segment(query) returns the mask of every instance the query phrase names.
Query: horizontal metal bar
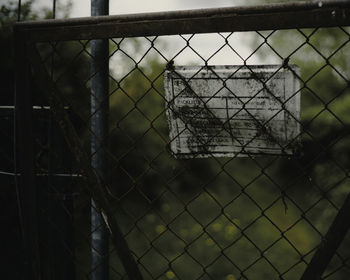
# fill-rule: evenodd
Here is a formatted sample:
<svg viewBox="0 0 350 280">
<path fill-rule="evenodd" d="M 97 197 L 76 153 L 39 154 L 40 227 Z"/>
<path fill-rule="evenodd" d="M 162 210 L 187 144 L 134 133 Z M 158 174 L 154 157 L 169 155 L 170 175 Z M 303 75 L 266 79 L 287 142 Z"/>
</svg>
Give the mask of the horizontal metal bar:
<svg viewBox="0 0 350 280">
<path fill-rule="evenodd" d="M 35 110 L 51 110 L 50 106 L 32 106 L 32 109 Z M 15 108 L 15 106 L 10 106 L 12 105 L 6 106 L 6 105 L 4 106 L 0 106 L 0 110 L 14 110 Z M 70 108 L 71 107 L 66 106 L 63 108 L 69 110 Z"/>
<path fill-rule="evenodd" d="M 11 176 L 18 176 L 21 174 L 16 173 L 18 174 L 15 173 L 3 171 L 0 171 L 0 175 Z"/>
<path fill-rule="evenodd" d="M 251 6 L 237 6 L 221 8 L 202 9 L 190 10 L 185 10 L 169 12 L 163 12 L 143 13 L 108 16 L 102 16 L 86 17 L 66 19 L 57 19 L 20 22 L 15 25 L 22 26 L 31 27 L 33 28 L 38 27 L 53 26 L 57 27 L 62 26 L 81 25 L 100 24 L 112 22 L 116 23 L 151 20 L 157 20 L 178 19 L 200 17 L 209 17 L 218 15 L 235 14 L 239 15 L 258 14 L 270 12 L 301 11 L 326 8 L 336 8 L 349 7 L 350 5 L 348 0 L 331 1 L 310 1 L 298 2 L 280 3 Z"/>
<path fill-rule="evenodd" d="M 41 177 L 67 177 L 72 178 L 79 177 L 83 177 L 83 175 L 79 174 L 73 174 L 75 173 L 70 174 L 60 173 L 51 173 L 53 174 L 45 173 L 39 173 L 37 174 L 36 175 L 36 176 Z"/>
<path fill-rule="evenodd" d="M 350 1 L 344 0 L 337 1 L 315 1 L 271 4 L 267 5 L 234 7 L 167 12 L 147 13 L 112 16 L 103 16 L 67 19 L 21 22 L 15 25 L 17 32 L 25 32 L 26 38 L 33 42 L 48 41 L 75 40 L 121 37 L 150 36 L 218 32 L 246 31 L 283 29 L 341 26 L 348 26 L 350 22 Z"/>
<path fill-rule="evenodd" d="M 79 174 L 74 174 L 56 173 L 51 173 L 53 174 L 45 173 L 37 173 L 39 174 L 35 174 L 35 176 L 42 177 L 67 177 L 72 178 L 79 177 L 83 177 L 83 175 Z M 13 176 L 21 176 L 21 173 L 17 173 L 2 171 L 0 171 L 0 175 Z"/>
</svg>

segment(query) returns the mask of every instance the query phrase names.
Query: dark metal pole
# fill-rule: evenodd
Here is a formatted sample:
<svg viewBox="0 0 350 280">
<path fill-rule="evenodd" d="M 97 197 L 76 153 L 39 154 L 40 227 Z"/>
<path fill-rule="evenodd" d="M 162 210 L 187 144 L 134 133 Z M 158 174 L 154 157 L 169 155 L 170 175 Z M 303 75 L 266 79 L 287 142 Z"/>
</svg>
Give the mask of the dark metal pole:
<svg viewBox="0 0 350 280">
<path fill-rule="evenodd" d="M 91 155 L 91 165 L 97 174 L 102 186 L 106 184 L 108 166 L 106 154 L 104 150 L 106 146 L 106 140 L 108 132 L 109 92 L 109 81 L 108 77 L 109 71 L 109 50 L 108 39 L 91 40 L 91 52 L 92 56 L 91 69 L 91 89 L 92 93 L 91 100 Z M 109 235 L 101 215 L 96 210 L 94 201 L 92 199 L 91 204 L 91 245 L 92 249 L 91 254 L 91 269 L 92 267 L 91 280 L 107 280 L 109 276 L 109 241 L 108 243 Z M 109 11 L 109 5 L 108 0 L 91 0 L 91 16 L 95 16 L 108 15 Z"/>
<path fill-rule="evenodd" d="M 24 262 L 24 271 L 25 279 L 41 280 L 40 269 L 40 259 L 38 235 L 37 194 L 37 190 L 35 178 L 34 153 L 34 142 L 32 118 L 33 114 L 32 109 L 32 104 L 30 66 L 28 59 L 26 38 L 24 34 L 15 29 L 15 64 L 16 68 L 15 91 L 15 129 L 16 149 L 15 162 L 18 162 L 15 167 L 16 184 L 19 188 L 20 219 L 23 241 L 23 248 L 25 253 Z"/>
<path fill-rule="evenodd" d="M 349 193 L 343 205 L 332 223 L 327 233 L 314 255 L 303 275 L 300 280 L 320 280 L 323 274 L 337 250 L 339 246 L 344 239 L 350 227 L 350 221 L 349 217 L 350 209 L 350 195 Z"/>
<path fill-rule="evenodd" d="M 17 25 L 24 29 L 32 41 L 40 42 L 66 40 L 83 40 L 105 38 L 170 35 L 202 33 L 225 32 L 252 31 L 264 30 L 285 29 L 321 27 L 349 26 L 350 19 L 350 0 L 332 0 L 330 1 L 314 1 L 272 4 L 266 5 L 233 7 L 179 11 L 106 16 L 66 19 L 34 21 L 17 23 Z"/>
</svg>

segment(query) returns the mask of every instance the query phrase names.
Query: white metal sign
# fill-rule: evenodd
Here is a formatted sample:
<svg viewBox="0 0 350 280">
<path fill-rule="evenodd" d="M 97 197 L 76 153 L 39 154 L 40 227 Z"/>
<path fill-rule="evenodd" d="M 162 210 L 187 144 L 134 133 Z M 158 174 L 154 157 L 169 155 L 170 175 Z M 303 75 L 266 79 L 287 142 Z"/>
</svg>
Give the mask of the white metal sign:
<svg viewBox="0 0 350 280">
<path fill-rule="evenodd" d="M 204 157 L 214 156 L 219 157 L 247 156 L 251 154 L 280 154 L 289 155 L 294 153 L 298 144 L 300 111 L 299 70 L 297 66 L 292 65 L 285 69 L 278 65 L 262 65 L 260 66 L 213 66 L 209 67 L 187 66 L 177 66 L 165 71 L 165 86 L 167 114 L 170 130 L 170 148 L 175 156 L 181 158 Z"/>
</svg>

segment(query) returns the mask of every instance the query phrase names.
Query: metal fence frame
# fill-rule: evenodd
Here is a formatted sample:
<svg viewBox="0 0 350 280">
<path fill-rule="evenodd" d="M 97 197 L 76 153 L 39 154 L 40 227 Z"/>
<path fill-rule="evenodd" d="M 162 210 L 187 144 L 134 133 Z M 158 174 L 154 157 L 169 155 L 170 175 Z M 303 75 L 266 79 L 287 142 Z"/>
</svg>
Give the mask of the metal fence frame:
<svg viewBox="0 0 350 280">
<path fill-rule="evenodd" d="M 79 18 L 21 22 L 16 24 L 16 33 L 26 33 L 28 42 L 38 42 L 54 40 L 58 41 L 71 40 L 81 40 L 126 37 L 172 35 L 183 34 L 223 32 L 271 30 L 275 28 L 282 29 L 324 27 L 345 26 L 349 24 L 349 2 L 345 0 L 338 1 L 318 1 L 275 4 L 255 6 L 192 10 L 169 12 L 146 13 L 112 16 L 102 16 Z"/>
<path fill-rule="evenodd" d="M 38 58 L 38 54 L 34 44 L 38 42 L 48 41 L 87 40 L 121 37 L 150 36 L 221 32 L 250 31 L 256 31 L 276 29 L 289 29 L 346 26 L 350 26 L 350 2 L 345 0 L 339 1 L 319 1 L 275 4 L 247 7 L 237 7 L 142 14 L 136 14 L 116 16 L 100 16 L 83 18 L 51 20 L 28 22 L 20 22 L 15 25 L 16 81 L 16 134 L 19 164 L 17 172 L 21 174 L 19 181 L 21 192 L 21 202 L 23 213 L 26 249 L 27 279 L 39 279 L 38 233 L 35 209 L 36 201 L 35 195 L 36 191 L 34 169 L 31 92 L 30 88 L 31 68 L 44 80 L 43 84 L 48 88 L 53 90 L 54 86 L 41 67 Z M 66 140 L 76 158 L 81 157 L 82 170 L 91 184 L 89 191 L 96 203 L 98 208 L 107 218 L 114 245 L 123 256 L 122 261 L 130 279 L 142 279 L 125 241 L 121 235 L 116 222 L 112 216 L 103 192 L 99 187 L 98 178 L 82 155 L 81 147 L 72 127 L 63 122 L 67 118 L 59 100 L 48 100 L 56 112 L 56 120 L 62 123 L 61 128 L 67 136 Z M 347 216 L 350 210 L 350 201 L 348 197 L 305 273 L 302 279 L 319 279 L 341 241 L 344 237 L 349 227 L 349 220 Z"/>
</svg>

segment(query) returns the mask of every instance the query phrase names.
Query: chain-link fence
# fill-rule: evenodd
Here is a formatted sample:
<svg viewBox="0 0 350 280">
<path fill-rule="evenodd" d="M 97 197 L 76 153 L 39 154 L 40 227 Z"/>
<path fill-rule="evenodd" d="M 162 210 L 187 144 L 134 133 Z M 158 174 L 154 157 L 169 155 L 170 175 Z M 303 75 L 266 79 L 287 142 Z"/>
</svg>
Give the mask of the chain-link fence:
<svg viewBox="0 0 350 280">
<path fill-rule="evenodd" d="M 18 63 L 22 67 L 17 78 L 18 138 L 21 186 L 26 186 L 23 196 L 24 228 L 33 270 L 44 279 L 89 279 L 94 272 L 106 264 L 110 279 L 301 279 L 347 279 L 349 272 L 348 202 L 349 184 L 349 86 L 350 72 L 348 60 L 350 52 L 349 6 L 347 2 L 308 3 L 136 15 L 18 24 L 16 32 Z M 98 85 L 108 89 L 108 95 L 96 94 L 96 79 L 102 72 L 106 61 L 91 50 L 97 42 L 107 45 L 109 68 L 108 78 Z M 104 228 L 103 224 L 91 226 L 91 205 L 103 216 L 109 236 L 94 236 L 105 240 L 101 247 L 90 248 L 94 233 Z M 94 263 L 93 254 L 97 254 L 101 263 Z"/>
</svg>

